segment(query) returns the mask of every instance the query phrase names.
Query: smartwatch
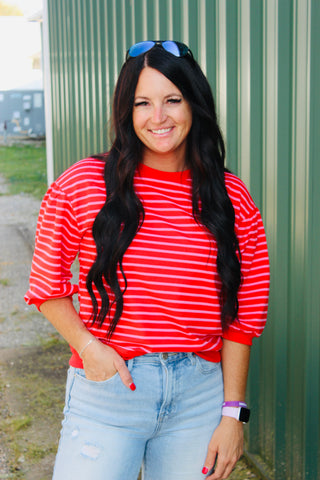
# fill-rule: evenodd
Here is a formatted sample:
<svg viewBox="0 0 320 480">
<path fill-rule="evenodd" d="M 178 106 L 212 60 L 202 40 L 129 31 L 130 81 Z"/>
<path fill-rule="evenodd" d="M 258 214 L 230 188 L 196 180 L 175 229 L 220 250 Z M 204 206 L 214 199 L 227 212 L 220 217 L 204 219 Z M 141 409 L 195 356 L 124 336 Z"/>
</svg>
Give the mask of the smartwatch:
<svg viewBox="0 0 320 480">
<path fill-rule="evenodd" d="M 250 410 L 244 402 L 224 402 L 222 406 L 222 415 L 231 417 L 245 424 L 248 423 L 250 416 Z"/>
</svg>

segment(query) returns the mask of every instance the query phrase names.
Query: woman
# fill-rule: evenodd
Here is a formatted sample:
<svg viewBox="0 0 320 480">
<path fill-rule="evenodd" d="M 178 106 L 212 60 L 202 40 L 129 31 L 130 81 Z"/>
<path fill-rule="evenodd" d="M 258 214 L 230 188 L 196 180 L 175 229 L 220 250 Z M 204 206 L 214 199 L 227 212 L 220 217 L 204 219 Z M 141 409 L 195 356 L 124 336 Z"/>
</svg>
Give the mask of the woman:
<svg viewBox="0 0 320 480">
<path fill-rule="evenodd" d="M 266 240 L 260 215 L 243 183 L 224 168 L 224 145 L 217 122 L 213 98 L 208 82 L 187 46 L 177 42 L 142 42 L 130 47 L 115 90 L 113 109 L 114 142 L 107 154 L 83 160 L 70 167 L 49 189 L 41 205 L 27 303 L 34 303 L 70 344 L 72 353 L 66 391 L 65 413 L 53 479 L 136 480 L 141 466 L 144 480 L 194 480 L 207 477 L 211 480 L 227 478 L 241 455 L 243 446 L 243 421 L 247 421 L 249 412 L 244 402 L 252 338 L 261 334 L 266 320 L 269 276 Z M 79 285 L 71 285 L 70 266 L 78 254 L 80 264 Z M 71 297 L 78 292 L 80 304 L 79 314 L 74 308 Z"/>
</svg>

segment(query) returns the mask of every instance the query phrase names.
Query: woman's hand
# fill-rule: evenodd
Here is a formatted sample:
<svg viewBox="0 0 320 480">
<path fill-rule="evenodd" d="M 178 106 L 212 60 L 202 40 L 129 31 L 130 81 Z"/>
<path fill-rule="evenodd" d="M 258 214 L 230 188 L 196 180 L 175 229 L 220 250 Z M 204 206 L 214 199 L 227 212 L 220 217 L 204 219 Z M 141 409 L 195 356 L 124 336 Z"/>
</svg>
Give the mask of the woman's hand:
<svg viewBox="0 0 320 480">
<path fill-rule="evenodd" d="M 88 380 L 97 381 L 104 381 L 112 377 L 118 372 L 124 385 L 132 390 L 136 390 L 130 373 L 124 360 L 114 349 L 104 344 L 97 339 L 95 339 L 84 351 L 82 355 L 83 365 L 86 377 Z"/>
<path fill-rule="evenodd" d="M 60 298 L 48 300 L 41 305 L 40 310 L 65 339 L 76 351 L 80 352 L 83 363 L 86 376 L 89 380 L 98 381 L 103 381 L 109 379 L 118 372 L 124 385 L 132 390 L 136 390 L 130 373 L 123 358 L 112 348 L 105 345 L 93 336 L 87 329 L 73 305 L 71 298 L 67 297 Z"/>
<path fill-rule="evenodd" d="M 219 425 L 214 432 L 208 447 L 207 457 L 205 461 L 203 473 L 206 474 L 215 466 L 214 472 L 210 475 L 206 477 L 206 480 L 223 480 L 228 478 L 243 452 L 243 424 L 238 420 L 228 417 L 223 416 Z"/>
<path fill-rule="evenodd" d="M 210 441 L 203 471 L 205 475 L 214 468 L 214 472 L 205 478 L 209 480 L 223 480 L 227 479 L 243 452 L 243 424 L 239 421 L 230 417 L 222 416 L 221 422 L 214 432 Z M 224 338 L 222 352 L 222 367 L 224 383 L 224 397 L 225 401 L 244 401 L 249 364 L 250 354 L 250 346 L 231 341 Z"/>
</svg>

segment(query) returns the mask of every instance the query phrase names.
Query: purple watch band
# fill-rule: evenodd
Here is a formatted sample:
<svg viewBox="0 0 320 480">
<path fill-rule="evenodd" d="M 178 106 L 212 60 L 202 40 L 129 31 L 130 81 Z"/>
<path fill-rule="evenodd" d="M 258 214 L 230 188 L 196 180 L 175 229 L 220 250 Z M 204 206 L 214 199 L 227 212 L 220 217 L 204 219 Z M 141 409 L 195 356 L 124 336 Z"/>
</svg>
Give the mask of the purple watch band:
<svg viewBox="0 0 320 480">
<path fill-rule="evenodd" d="M 247 408 L 247 404 L 245 402 L 233 401 L 227 401 L 222 404 L 222 407 L 243 407 Z"/>
</svg>

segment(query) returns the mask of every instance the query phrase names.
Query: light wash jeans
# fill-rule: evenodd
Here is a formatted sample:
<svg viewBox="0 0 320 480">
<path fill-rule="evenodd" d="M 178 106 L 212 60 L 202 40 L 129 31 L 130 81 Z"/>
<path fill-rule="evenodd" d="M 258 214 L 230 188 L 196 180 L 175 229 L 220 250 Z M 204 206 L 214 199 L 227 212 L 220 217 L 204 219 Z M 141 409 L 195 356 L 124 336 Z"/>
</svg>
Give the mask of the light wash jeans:
<svg viewBox="0 0 320 480">
<path fill-rule="evenodd" d="M 191 353 L 183 353 L 171 354 L 163 353 L 140 356 L 126 362 L 137 389 L 133 392 L 124 386 L 118 374 L 103 382 L 97 382 L 86 380 L 83 370 L 70 367 L 67 380 L 65 414 L 53 477 L 54 480 L 137 480 L 141 466 L 143 480 L 201 480 L 205 478 L 201 472 L 205 461 L 208 443 L 214 430 L 220 421 L 223 398 L 223 383 L 220 363 L 209 362 Z"/>
</svg>

